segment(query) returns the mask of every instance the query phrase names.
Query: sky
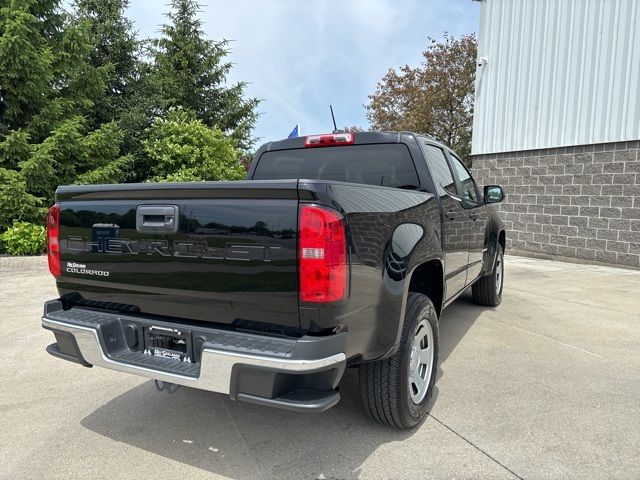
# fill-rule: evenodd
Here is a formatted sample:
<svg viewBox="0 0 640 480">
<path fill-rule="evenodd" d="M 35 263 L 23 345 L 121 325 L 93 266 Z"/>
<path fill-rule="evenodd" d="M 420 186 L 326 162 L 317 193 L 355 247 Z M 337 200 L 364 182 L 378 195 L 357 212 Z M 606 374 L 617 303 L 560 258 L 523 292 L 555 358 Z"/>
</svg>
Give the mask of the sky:
<svg viewBox="0 0 640 480">
<path fill-rule="evenodd" d="M 421 62 L 428 37 L 441 38 L 445 31 L 457 36 L 478 31 L 480 3 L 470 0 L 203 0 L 201 16 L 205 33 L 211 40 L 227 39 L 231 41 L 229 59 L 235 64 L 228 78 L 230 82 L 243 81 L 248 83 L 247 96 L 261 98 L 260 113 L 254 133 L 261 143 L 286 137 L 296 124 L 300 123 L 302 135 L 330 132 L 333 128 L 328 104 L 333 104 L 338 127 L 355 126 L 367 127 L 365 104 L 388 69 L 408 64 L 414 67 Z M 128 16 L 133 20 L 141 38 L 157 36 L 169 6 L 156 0 L 131 0 Z"/>
</svg>

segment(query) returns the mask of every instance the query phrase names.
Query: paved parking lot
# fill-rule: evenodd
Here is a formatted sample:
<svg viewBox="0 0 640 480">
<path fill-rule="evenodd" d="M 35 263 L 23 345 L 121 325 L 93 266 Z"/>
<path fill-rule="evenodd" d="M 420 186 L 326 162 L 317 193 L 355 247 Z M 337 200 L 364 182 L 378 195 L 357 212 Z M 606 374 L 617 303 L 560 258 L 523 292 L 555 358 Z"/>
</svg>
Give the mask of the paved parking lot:
<svg viewBox="0 0 640 480">
<path fill-rule="evenodd" d="M 152 381 L 102 369 L 88 369 L 52 358 L 43 349 L 54 337 L 39 327 L 42 302 L 55 296 L 54 282 L 46 270 L 46 258 L 0 258 L 0 479 L 31 478 L 159 478 L 303 479 L 550 478 L 640 478 L 640 271 L 627 270 L 508 257 L 503 304 L 497 310 L 474 306 L 467 295 L 447 310 L 441 321 L 441 366 L 431 416 L 417 430 L 399 433 L 371 423 L 360 409 L 355 370 L 349 370 L 341 384 L 342 399 L 338 406 L 323 414 L 305 415 L 234 402 L 220 395 L 184 388 L 172 395 L 156 393 Z"/>
</svg>

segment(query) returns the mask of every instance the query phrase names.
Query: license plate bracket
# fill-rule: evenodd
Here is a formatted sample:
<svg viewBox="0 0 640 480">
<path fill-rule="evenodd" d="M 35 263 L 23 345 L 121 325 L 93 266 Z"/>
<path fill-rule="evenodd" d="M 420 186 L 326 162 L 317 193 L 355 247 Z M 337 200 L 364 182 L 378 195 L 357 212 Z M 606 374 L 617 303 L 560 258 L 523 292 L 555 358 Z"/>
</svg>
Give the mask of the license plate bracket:
<svg viewBox="0 0 640 480">
<path fill-rule="evenodd" d="M 144 327 L 144 353 L 148 355 L 185 362 L 193 362 L 192 336 L 191 331 L 160 326 Z"/>
</svg>

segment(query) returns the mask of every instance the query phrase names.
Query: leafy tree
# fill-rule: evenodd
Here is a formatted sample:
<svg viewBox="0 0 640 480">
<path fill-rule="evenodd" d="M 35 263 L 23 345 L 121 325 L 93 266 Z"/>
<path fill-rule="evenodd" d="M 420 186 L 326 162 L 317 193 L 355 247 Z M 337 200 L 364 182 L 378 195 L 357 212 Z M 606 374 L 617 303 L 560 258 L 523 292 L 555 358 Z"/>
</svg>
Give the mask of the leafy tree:
<svg viewBox="0 0 640 480">
<path fill-rule="evenodd" d="M 374 94 L 369 96 L 370 102 L 367 106 L 367 115 L 374 130 L 409 130 L 433 135 L 458 153 L 466 162 L 470 162 L 470 149 L 474 93 L 475 65 L 477 42 L 474 34 L 464 35 L 459 38 L 455 38 L 445 33 L 442 41 L 431 40 L 423 54 L 424 60 L 418 67 L 403 66 L 397 70 L 391 68 L 378 85 Z"/>
<path fill-rule="evenodd" d="M 166 119 L 157 118 L 149 130 L 148 137 L 144 143 L 147 154 L 153 161 L 151 181 L 193 181 L 216 180 L 238 180 L 244 178 L 246 172 L 238 157 L 237 152 L 232 141 L 216 128 L 210 128 L 201 121 L 193 118 L 192 113 L 179 109 L 170 109 Z"/>
<path fill-rule="evenodd" d="M 197 17 L 200 10 L 199 4 L 194 0 L 172 0 L 170 13 L 168 13 L 169 23 L 162 27 L 162 36 L 153 42 L 152 52 L 154 59 L 154 64 L 151 89 L 158 98 L 157 105 L 165 111 L 172 107 L 181 107 L 194 113 L 207 126 L 217 128 L 232 138 L 240 149 L 247 150 L 255 142 L 250 133 L 257 118 L 256 108 L 259 103 L 257 99 L 243 99 L 246 83 L 240 82 L 230 86 L 226 85 L 226 78 L 232 66 L 231 62 L 225 61 L 228 54 L 228 41 L 214 41 L 206 39 L 202 29 L 202 23 Z"/>
<path fill-rule="evenodd" d="M 12 225 L 15 219 L 27 219 L 36 221 L 44 218 L 46 210 L 42 203 L 41 199 L 27 192 L 26 184 L 23 178 L 15 171 L 3 168 L 0 168 L 0 232 Z"/>
<path fill-rule="evenodd" d="M 355 125 L 351 126 L 347 126 L 342 128 L 342 131 L 347 132 L 351 132 L 355 133 L 359 132 L 363 132 L 366 130 L 365 129 L 359 126 Z"/>
</svg>

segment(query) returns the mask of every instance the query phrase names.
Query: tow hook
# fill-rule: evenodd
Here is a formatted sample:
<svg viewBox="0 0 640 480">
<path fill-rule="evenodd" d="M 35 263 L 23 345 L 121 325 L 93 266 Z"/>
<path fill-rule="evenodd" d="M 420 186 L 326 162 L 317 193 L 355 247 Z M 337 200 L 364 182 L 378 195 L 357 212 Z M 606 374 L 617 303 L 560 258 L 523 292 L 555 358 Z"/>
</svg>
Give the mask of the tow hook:
<svg viewBox="0 0 640 480">
<path fill-rule="evenodd" d="M 154 380 L 156 390 L 160 392 L 165 391 L 170 394 L 172 394 L 176 392 L 180 387 L 180 385 L 167 382 L 160 381 L 158 380 Z"/>
</svg>

